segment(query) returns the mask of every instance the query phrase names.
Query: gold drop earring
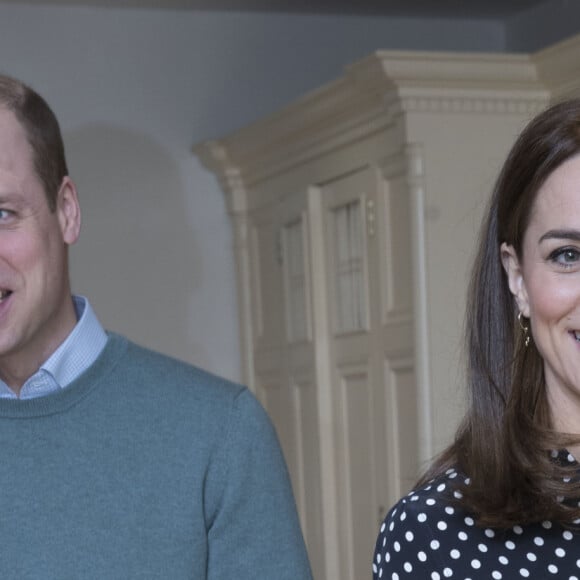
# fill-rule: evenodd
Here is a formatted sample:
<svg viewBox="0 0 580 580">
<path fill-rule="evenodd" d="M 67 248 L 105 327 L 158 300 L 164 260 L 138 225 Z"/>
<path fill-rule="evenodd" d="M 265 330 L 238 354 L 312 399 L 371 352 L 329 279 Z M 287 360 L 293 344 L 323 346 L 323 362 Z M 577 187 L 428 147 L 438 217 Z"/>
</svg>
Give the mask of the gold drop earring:
<svg viewBox="0 0 580 580">
<path fill-rule="evenodd" d="M 530 338 L 529 329 L 529 325 L 524 321 L 524 317 L 521 312 L 519 312 L 517 318 L 519 324 L 521 329 L 522 329 L 524 337 L 524 346 L 527 348 L 529 345 L 531 337 Z"/>
</svg>

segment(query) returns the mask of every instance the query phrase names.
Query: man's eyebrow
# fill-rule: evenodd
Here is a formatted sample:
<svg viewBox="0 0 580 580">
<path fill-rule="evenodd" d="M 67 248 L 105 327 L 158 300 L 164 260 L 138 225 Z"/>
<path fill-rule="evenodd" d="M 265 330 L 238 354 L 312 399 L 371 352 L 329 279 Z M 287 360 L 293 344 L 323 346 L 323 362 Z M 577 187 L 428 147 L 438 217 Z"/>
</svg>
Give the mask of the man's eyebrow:
<svg viewBox="0 0 580 580">
<path fill-rule="evenodd" d="M 15 193 L 7 192 L 0 192 L 0 204 L 10 204 L 16 206 L 23 206 L 23 201 L 21 196 Z"/>
<path fill-rule="evenodd" d="M 555 230 L 550 230 L 541 236 L 539 240 L 539 243 L 549 239 L 566 239 L 576 241 L 580 241 L 580 230 L 572 229 L 557 229 Z"/>
</svg>

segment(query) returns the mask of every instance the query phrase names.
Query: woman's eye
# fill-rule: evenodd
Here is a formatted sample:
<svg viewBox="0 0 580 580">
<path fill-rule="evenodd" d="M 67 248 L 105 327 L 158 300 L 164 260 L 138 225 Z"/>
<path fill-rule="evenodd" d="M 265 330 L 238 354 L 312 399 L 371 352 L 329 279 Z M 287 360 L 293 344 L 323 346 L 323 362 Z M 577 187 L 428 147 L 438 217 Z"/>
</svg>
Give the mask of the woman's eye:
<svg viewBox="0 0 580 580">
<path fill-rule="evenodd" d="M 580 251 L 573 248 L 562 248 L 552 253 L 550 257 L 552 261 L 565 266 L 572 265 L 576 263 L 580 260 Z"/>
</svg>

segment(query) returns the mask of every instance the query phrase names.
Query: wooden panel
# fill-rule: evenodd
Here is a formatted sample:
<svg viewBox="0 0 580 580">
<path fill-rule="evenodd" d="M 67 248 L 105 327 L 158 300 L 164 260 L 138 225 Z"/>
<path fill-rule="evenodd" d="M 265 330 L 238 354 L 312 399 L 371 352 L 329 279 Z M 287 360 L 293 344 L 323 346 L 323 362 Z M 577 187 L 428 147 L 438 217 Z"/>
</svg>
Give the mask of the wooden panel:
<svg viewBox="0 0 580 580">
<path fill-rule="evenodd" d="M 258 376 L 259 395 L 275 426 L 289 469 L 298 511 L 314 574 L 316 580 L 325 578 L 325 546 L 323 530 L 322 493 L 320 482 L 320 462 L 318 410 L 316 387 L 311 376 L 304 376 L 283 380 L 272 374 Z"/>
<path fill-rule="evenodd" d="M 382 278 L 384 291 L 383 306 L 383 319 L 385 324 L 402 318 L 408 320 L 411 314 L 413 297 L 412 284 L 412 256 L 411 252 L 409 195 L 406 181 L 402 178 L 383 183 L 384 191 L 384 219 L 386 225 L 383 229 L 384 235 L 384 246 L 382 250 L 384 265 Z"/>
<path fill-rule="evenodd" d="M 419 454 L 417 398 L 416 379 L 411 358 L 386 360 L 385 383 L 388 389 L 386 395 L 387 408 L 385 413 L 388 418 L 390 427 L 385 444 L 390 446 L 393 450 L 394 463 L 393 468 L 393 478 L 390 485 L 390 501 L 393 502 L 410 489 L 416 481 L 419 475 Z"/>
<path fill-rule="evenodd" d="M 371 381 L 368 366 L 340 368 L 340 377 L 338 399 L 337 432 L 339 440 L 338 477 L 340 511 L 339 516 L 340 527 L 339 532 L 341 548 L 341 568 L 344 580 L 357 580 L 368 576 L 369 564 L 377 529 L 376 513 L 377 506 L 373 459 L 373 401 Z"/>
<path fill-rule="evenodd" d="M 256 379 L 260 386 L 261 399 L 267 411 L 275 426 L 288 467 L 291 477 L 293 487 L 296 497 L 299 494 L 303 481 L 301 454 L 301 433 L 299 427 L 301 400 L 298 388 L 288 386 L 285 380 L 275 376 L 257 376 Z"/>
<path fill-rule="evenodd" d="M 253 339 L 255 341 L 261 338 L 263 334 L 263 309 L 261 289 L 261 266 L 260 243 L 260 238 L 259 231 L 256 227 L 252 227 L 250 235 L 250 273 L 252 316 L 254 334 Z"/>
<path fill-rule="evenodd" d="M 325 579 L 325 569 L 324 554 L 325 546 L 323 528 L 322 494 L 320 466 L 319 430 L 317 393 L 314 383 L 309 379 L 300 379 L 296 386 L 300 399 L 300 414 L 299 421 L 303 480 L 300 483 L 301 487 L 297 495 L 297 500 L 302 521 L 305 538 L 315 579 Z"/>
<path fill-rule="evenodd" d="M 325 249 L 327 269 L 327 283 L 330 290 L 328 307 L 332 326 L 331 330 L 334 336 L 340 336 L 369 331 L 369 289 L 367 251 L 367 201 L 375 194 L 376 184 L 371 171 L 366 167 L 342 176 L 331 182 L 323 184 L 320 189 L 325 209 Z"/>
<path fill-rule="evenodd" d="M 364 278 L 365 274 L 364 261 L 365 263 L 364 245 L 361 200 L 355 200 L 333 207 L 330 220 L 332 232 L 331 241 L 333 250 L 332 273 L 335 302 L 335 328 L 338 335 L 363 330 L 367 327 L 367 304 Z"/>
<path fill-rule="evenodd" d="M 265 344 L 270 345 L 284 342 L 285 336 L 285 326 L 284 311 L 280 308 L 283 298 L 282 271 L 278 233 L 275 225 L 268 213 L 264 211 L 252 216 L 253 231 L 252 236 L 254 241 L 252 247 L 252 290 L 254 319 L 256 331 L 254 337 L 255 345 Z"/>
<path fill-rule="evenodd" d="M 287 329 L 287 342 L 294 343 L 311 339 L 311 329 L 310 312 L 308 296 L 308 264 L 307 257 L 308 247 L 304 224 L 306 219 L 301 217 L 285 224 L 282 229 L 282 236 L 284 271 L 284 280 Z"/>
</svg>

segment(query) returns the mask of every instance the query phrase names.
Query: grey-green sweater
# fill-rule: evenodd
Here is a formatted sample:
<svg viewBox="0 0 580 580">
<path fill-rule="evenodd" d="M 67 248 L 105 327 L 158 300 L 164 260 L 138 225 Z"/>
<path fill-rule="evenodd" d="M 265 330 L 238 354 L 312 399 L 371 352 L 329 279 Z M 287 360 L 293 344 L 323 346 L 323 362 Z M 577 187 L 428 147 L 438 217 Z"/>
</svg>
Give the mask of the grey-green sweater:
<svg viewBox="0 0 580 580">
<path fill-rule="evenodd" d="M 140 347 L 112 334 L 101 356 L 82 376 L 61 392 L 31 400 L 0 400 L 0 440 L 2 459 L 0 474 L 0 577 L 4 580 L 162 579 L 167 580 L 299 580 L 311 578 L 283 458 L 270 423 L 261 407 L 247 390 L 202 371 Z"/>
</svg>

